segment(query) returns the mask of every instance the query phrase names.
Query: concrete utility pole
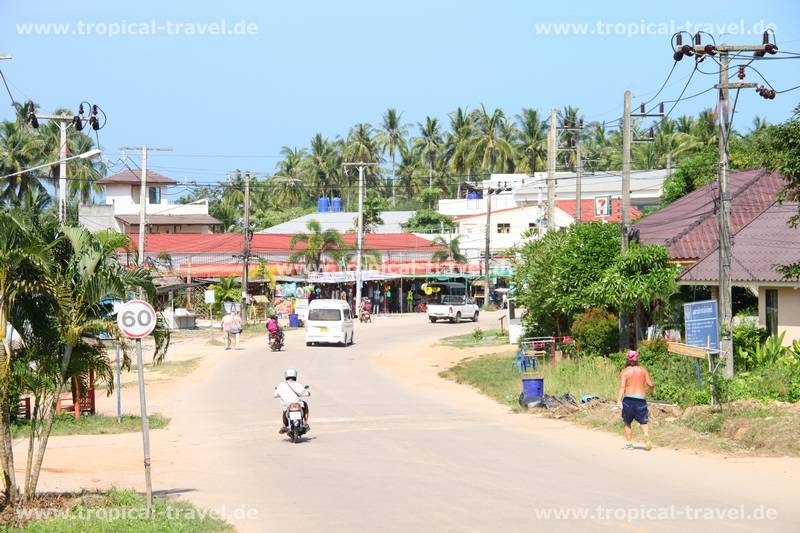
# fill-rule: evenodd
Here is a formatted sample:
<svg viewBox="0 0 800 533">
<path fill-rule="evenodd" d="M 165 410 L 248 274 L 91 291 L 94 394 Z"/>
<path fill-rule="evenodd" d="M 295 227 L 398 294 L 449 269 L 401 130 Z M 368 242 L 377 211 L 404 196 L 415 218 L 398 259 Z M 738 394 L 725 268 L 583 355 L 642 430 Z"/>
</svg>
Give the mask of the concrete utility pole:
<svg viewBox="0 0 800 533">
<path fill-rule="evenodd" d="M 244 204 L 243 208 L 244 212 L 243 251 L 242 295 L 242 316 L 246 324 L 248 319 L 248 294 L 249 272 L 249 261 L 252 235 L 250 229 L 250 183 L 251 175 L 250 171 L 246 171 L 244 177 L 245 177 L 244 194 Z"/>
<path fill-rule="evenodd" d="M 550 115 L 550 126 L 548 134 L 547 157 L 547 232 L 554 231 L 555 227 L 555 192 L 556 170 L 556 161 L 558 149 L 557 124 L 557 118 L 556 109 L 552 107 Z"/>
<path fill-rule="evenodd" d="M 683 45 L 679 39 L 675 50 L 675 59 L 680 55 L 694 55 L 698 57 L 719 54 L 719 83 L 715 86 L 719 91 L 718 99 L 719 119 L 719 171 L 718 180 L 720 198 L 719 213 L 719 306 L 721 335 L 720 340 L 720 355 L 725 359 L 725 377 L 734 376 L 734 360 L 732 340 L 732 320 L 731 239 L 730 216 L 732 196 L 728 187 L 728 126 L 730 122 L 729 97 L 729 89 L 757 88 L 762 97 L 770 98 L 768 89 L 764 94 L 757 83 L 737 82 L 731 84 L 729 72 L 730 53 L 752 52 L 755 57 L 763 57 L 766 53 L 775 54 L 778 49 L 774 42 L 770 43 L 769 32 L 764 31 L 762 43 L 758 45 L 701 44 L 701 38 L 699 33 L 695 35 L 693 45 Z M 739 79 L 745 78 L 744 68 L 740 66 Z"/>
<path fill-rule="evenodd" d="M 485 196 L 487 208 L 486 223 L 484 270 L 484 298 L 483 305 L 487 306 L 489 302 L 490 272 L 491 248 L 491 225 L 492 199 L 491 180 L 488 186 L 485 190 Z"/>
<path fill-rule="evenodd" d="M 578 224 L 582 221 L 581 199 L 582 201 L 582 183 L 583 165 L 581 152 L 583 125 L 583 118 L 579 118 L 575 124 L 567 124 L 565 116 L 564 125 L 557 130 L 571 132 L 575 135 L 574 141 L 574 145 L 567 148 L 557 149 L 556 152 L 561 151 L 575 151 L 576 190 L 576 204 L 575 223 Z"/>
<path fill-rule="evenodd" d="M 59 197 L 58 211 L 59 221 L 65 223 L 67 216 L 67 163 L 65 160 L 68 156 L 68 145 L 67 130 L 74 122 L 74 116 L 66 115 L 45 115 L 35 114 L 37 120 L 46 120 L 57 121 L 59 125 L 59 183 L 58 187 Z M 90 117 L 86 117 L 79 115 L 81 121 L 88 121 Z"/>
<path fill-rule="evenodd" d="M 356 289 L 354 307 L 356 316 L 358 315 L 362 296 L 362 266 L 363 244 L 363 210 L 365 179 L 364 170 L 368 167 L 375 167 L 378 163 L 365 163 L 344 163 L 344 167 L 353 166 L 357 167 L 359 175 L 358 204 L 357 231 L 356 260 Z"/>
<path fill-rule="evenodd" d="M 143 267 L 145 259 L 146 214 L 148 197 L 147 192 L 147 177 L 148 155 L 148 151 L 171 151 L 171 148 L 155 148 L 144 145 L 140 147 L 121 147 L 120 151 L 141 151 L 142 156 L 142 160 L 140 176 L 140 205 L 139 228 L 138 257 L 139 266 Z M 141 291 L 140 297 L 144 293 Z"/>
<path fill-rule="evenodd" d="M 623 252 L 627 251 L 629 234 L 628 228 L 630 205 L 631 153 L 631 92 L 627 89 L 624 94 L 623 129 L 623 149 L 622 172 L 621 224 L 621 248 Z"/>
</svg>

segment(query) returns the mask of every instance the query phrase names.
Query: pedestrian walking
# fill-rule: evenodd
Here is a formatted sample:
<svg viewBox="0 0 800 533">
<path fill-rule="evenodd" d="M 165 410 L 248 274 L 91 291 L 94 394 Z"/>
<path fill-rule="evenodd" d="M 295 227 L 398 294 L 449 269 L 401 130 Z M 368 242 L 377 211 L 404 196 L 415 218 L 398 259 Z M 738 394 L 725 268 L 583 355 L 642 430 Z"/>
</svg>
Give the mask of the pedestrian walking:
<svg viewBox="0 0 800 533">
<path fill-rule="evenodd" d="M 221 321 L 221 326 L 223 331 L 225 342 L 225 350 L 230 350 L 231 346 L 232 334 L 231 332 L 235 324 L 235 320 L 232 312 L 228 311 L 223 317 Z"/>
<path fill-rule="evenodd" d="M 243 327 L 243 322 L 241 316 L 239 312 L 233 312 L 233 324 L 230 332 L 233 337 L 234 341 L 234 347 L 237 351 L 239 348 L 239 343 L 240 337 Z"/>
<path fill-rule="evenodd" d="M 649 414 L 647 402 L 647 389 L 652 396 L 654 389 L 654 384 L 647 369 L 639 365 L 638 352 L 634 350 L 627 351 L 625 367 L 620 374 L 620 384 L 617 401 L 617 405 L 621 410 L 621 414 L 625 427 L 626 449 L 633 449 L 632 438 L 632 421 L 637 421 L 642 429 L 645 439 L 645 449 L 649 451 L 652 447 L 648 423 Z"/>
</svg>

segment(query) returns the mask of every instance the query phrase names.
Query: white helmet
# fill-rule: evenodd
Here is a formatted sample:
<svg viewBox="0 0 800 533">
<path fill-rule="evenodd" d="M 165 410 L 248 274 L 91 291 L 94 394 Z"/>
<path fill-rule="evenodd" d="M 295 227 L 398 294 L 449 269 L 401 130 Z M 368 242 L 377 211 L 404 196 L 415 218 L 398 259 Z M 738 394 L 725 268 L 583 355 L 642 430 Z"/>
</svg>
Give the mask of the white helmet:
<svg viewBox="0 0 800 533">
<path fill-rule="evenodd" d="M 290 368 L 285 370 L 284 374 L 284 378 L 287 379 L 294 378 L 292 379 L 297 379 L 298 375 L 298 371 L 295 369 Z"/>
</svg>

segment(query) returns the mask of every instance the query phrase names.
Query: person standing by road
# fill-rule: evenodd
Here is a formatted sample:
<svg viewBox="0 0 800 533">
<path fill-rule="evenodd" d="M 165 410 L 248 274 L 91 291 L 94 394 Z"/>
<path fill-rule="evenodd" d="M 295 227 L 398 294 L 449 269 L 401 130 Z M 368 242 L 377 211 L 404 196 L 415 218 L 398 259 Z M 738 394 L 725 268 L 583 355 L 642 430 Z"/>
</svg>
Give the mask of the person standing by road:
<svg viewBox="0 0 800 533">
<path fill-rule="evenodd" d="M 650 450 L 652 445 L 649 433 L 648 421 L 649 413 L 646 398 L 648 389 L 651 396 L 654 392 L 654 384 L 647 369 L 639 365 L 638 358 L 638 352 L 634 350 L 627 351 L 625 368 L 620 373 L 620 384 L 617 401 L 617 405 L 620 409 L 625 428 L 626 444 L 626 449 L 633 449 L 632 438 L 632 423 L 635 419 L 641 426 L 645 439 L 645 449 Z"/>
<path fill-rule="evenodd" d="M 409 313 L 413 312 L 414 295 L 413 290 L 413 288 L 406 293 L 407 308 L 407 312 Z"/>
<path fill-rule="evenodd" d="M 221 321 L 221 326 L 223 331 L 225 342 L 225 350 L 230 350 L 231 346 L 232 334 L 231 332 L 234 327 L 235 321 L 234 317 L 232 312 L 227 312 L 223 317 Z"/>
</svg>

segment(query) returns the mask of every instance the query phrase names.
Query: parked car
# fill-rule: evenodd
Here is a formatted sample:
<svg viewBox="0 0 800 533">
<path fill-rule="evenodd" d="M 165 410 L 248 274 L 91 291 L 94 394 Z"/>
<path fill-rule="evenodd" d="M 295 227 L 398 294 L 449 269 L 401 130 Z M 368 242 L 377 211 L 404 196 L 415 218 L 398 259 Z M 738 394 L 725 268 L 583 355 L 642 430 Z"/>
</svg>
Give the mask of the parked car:
<svg viewBox="0 0 800 533">
<path fill-rule="evenodd" d="M 436 298 L 434 302 L 428 303 L 427 308 L 427 315 L 431 323 L 437 322 L 440 319 L 446 319 L 453 323 L 457 323 L 464 319 L 469 319 L 475 322 L 479 319 L 479 308 L 475 301 L 466 294 L 466 288 L 464 284 L 458 283 L 437 283 L 429 285 L 435 292 Z"/>
<path fill-rule="evenodd" d="M 354 323 L 352 313 L 348 302 L 338 299 L 318 299 L 310 302 L 305 325 L 305 337 L 306 345 L 310 346 L 316 343 L 336 343 L 345 346 L 353 344 L 354 340 Z"/>
</svg>

